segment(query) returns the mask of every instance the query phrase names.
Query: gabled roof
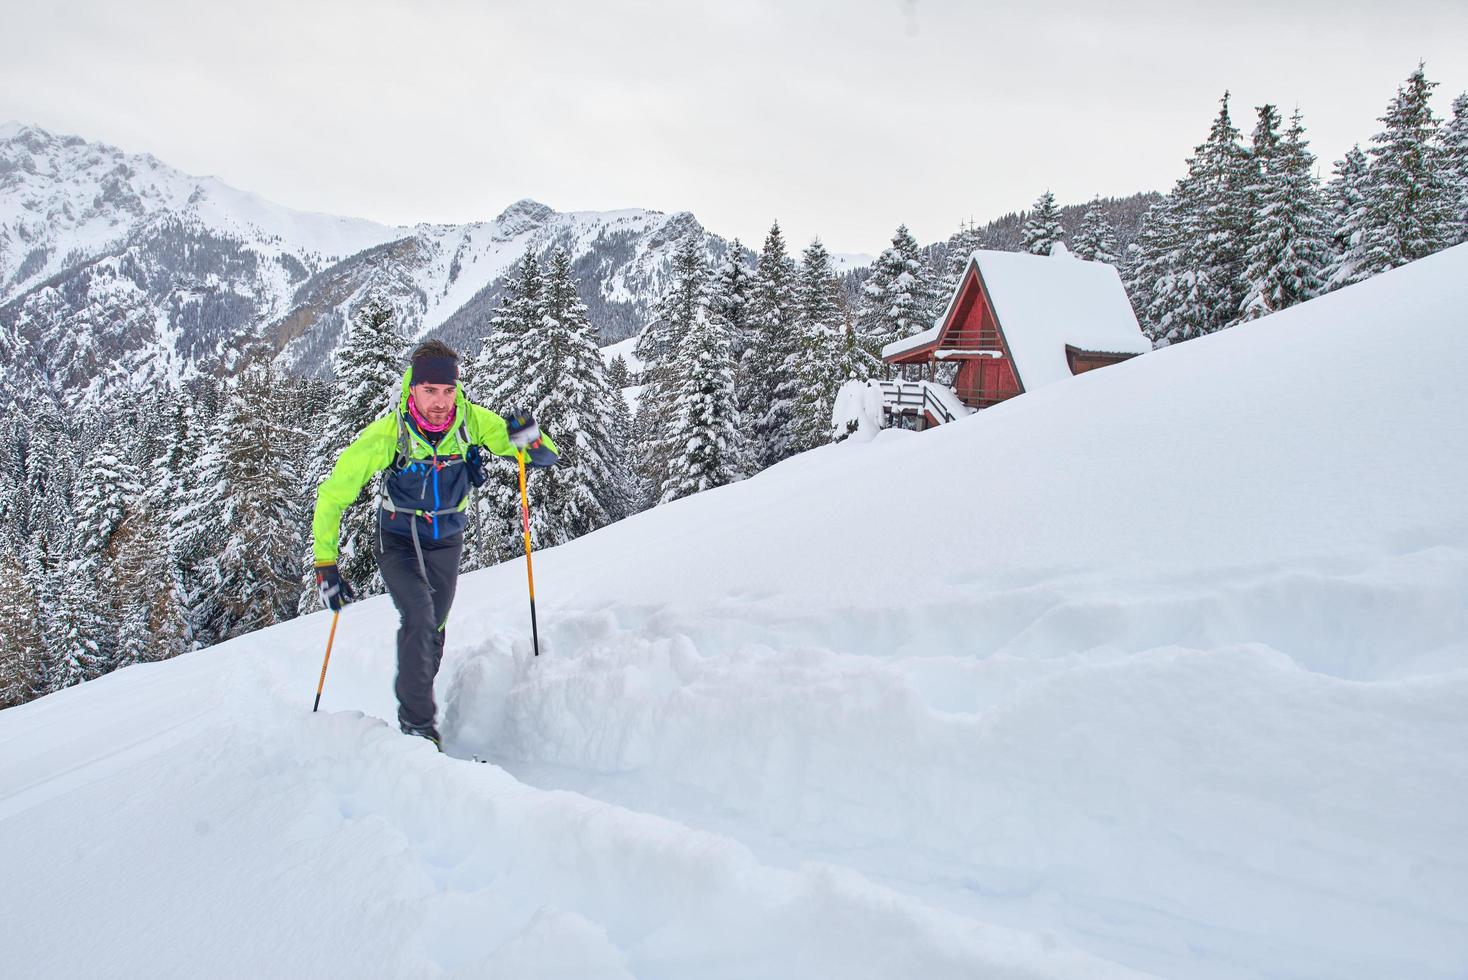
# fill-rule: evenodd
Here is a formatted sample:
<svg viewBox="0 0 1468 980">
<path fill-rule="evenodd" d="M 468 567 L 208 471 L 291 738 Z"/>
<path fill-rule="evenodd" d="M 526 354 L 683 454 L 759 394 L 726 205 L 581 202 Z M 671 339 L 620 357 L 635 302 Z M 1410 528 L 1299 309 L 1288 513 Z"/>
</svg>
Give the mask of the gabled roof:
<svg viewBox="0 0 1468 980">
<path fill-rule="evenodd" d="M 1141 354 L 1152 350 L 1150 341 L 1143 335 L 1116 269 L 1108 264 L 1077 259 L 1069 254 L 1044 256 L 979 249 L 971 254 L 958 288 L 932 329 L 886 346 L 882 352 L 885 359 L 935 342 L 954 311 L 970 272 L 976 269 L 988 293 L 1023 387 L 1026 391 L 1072 376 L 1066 354 L 1066 345 L 1090 352 Z"/>
</svg>

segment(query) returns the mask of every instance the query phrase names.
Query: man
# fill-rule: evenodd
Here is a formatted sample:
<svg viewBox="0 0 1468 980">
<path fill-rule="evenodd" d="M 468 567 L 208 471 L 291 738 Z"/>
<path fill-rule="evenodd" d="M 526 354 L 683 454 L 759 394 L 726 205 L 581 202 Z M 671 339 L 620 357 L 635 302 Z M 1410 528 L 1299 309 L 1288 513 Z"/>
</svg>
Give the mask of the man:
<svg viewBox="0 0 1468 980">
<path fill-rule="evenodd" d="M 400 730 L 440 745 L 432 686 L 443 655 L 446 622 L 455 592 L 470 486 L 484 483 L 481 447 L 498 456 L 514 458 L 523 452 L 530 466 L 550 466 L 559 452 L 526 411 L 506 419 L 466 399 L 458 384 L 458 355 L 444 342 L 431 339 L 414 349 L 397 410 L 368 425 L 339 456 L 330 476 L 318 489 L 313 522 L 317 583 L 324 605 L 337 611 L 354 598 L 350 585 L 342 579 L 336 563 L 341 515 L 377 473 L 387 470 L 376 502 L 380 518 L 372 550 L 399 615 L 396 689 Z"/>
</svg>

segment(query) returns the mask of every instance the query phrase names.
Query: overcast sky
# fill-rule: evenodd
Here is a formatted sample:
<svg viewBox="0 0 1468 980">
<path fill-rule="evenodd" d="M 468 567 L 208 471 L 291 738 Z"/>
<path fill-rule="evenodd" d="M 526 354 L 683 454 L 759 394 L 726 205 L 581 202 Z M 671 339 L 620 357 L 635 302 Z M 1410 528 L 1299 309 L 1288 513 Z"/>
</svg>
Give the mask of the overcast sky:
<svg viewBox="0 0 1468 980">
<path fill-rule="evenodd" d="M 231 4 L 176 0 L 0 0 L 0 117 L 105 141 L 299 208 L 405 223 L 488 219 L 519 198 L 532 197 L 560 210 L 636 207 L 693 211 L 710 229 L 756 246 L 776 217 L 797 249 L 818 233 L 833 251 L 878 252 L 901 221 L 925 242 L 1028 205 L 1048 187 L 1062 204 L 1170 186 L 1207 130 L 1224 89 L 1233 90 L 1236 123 L 1247 135 L 1260 102 L 1301 109 L 1323 172 L 1354 142 L 1368 143 L 1389 100 L 1420 59 L 1426 61 L 1440 116 L 1468 85 L 1468 3 L 1461 0 L 1234 0 L 1212 3 L 967 3 L 950 0 L 587 2 L 472 0 L 240 0 Z"/>
</svg>

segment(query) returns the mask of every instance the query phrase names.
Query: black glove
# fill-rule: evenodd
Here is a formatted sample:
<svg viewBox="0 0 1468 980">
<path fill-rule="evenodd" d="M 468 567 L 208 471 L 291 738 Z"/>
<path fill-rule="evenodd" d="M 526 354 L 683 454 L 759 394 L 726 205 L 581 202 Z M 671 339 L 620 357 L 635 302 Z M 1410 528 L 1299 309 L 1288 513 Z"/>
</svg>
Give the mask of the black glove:
<svg viewBox="0 0 1468 980">
<path fill-rule="evenodd" d="M 532 414 L 527 410 L 512 413 L 506 420 L 507 432 L 512 446 L 517 452 L 525 456 L 529 465 L 538 468 L 548 467 L 556 462 L 559 457 L 543 442 L 541 431 Z"/>
<path fill-rule="evenodd" d="M 487 482 L 488 476 L 485 465 L 485 461 L 480 446 L 473 444 L 465 455 L 468 477 L 472 485 L 477 488 L 482 487 Z"/>
<path fill-rule="evenodd" d="M 348 582 L 342 578 L 335 562 L 316 565 L 316 579 L 323 606 L 334 611 L 339 611 L 354 599 L 354 594 Z"/>
<path fill-rule="evenodd" d="M 540 429 L 532 414 L 528 411 L 513 412 L 506 420 L 507 430 L 510 444 L 518 450 L 526 450 L 538 443 L 541 437 Z"/>
</svg>

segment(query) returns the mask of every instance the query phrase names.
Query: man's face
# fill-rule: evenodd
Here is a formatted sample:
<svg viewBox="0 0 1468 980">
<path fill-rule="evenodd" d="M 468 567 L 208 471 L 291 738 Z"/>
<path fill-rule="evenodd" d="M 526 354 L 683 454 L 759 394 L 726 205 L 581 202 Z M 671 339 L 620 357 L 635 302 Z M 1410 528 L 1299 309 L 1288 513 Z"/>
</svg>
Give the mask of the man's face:
<svg viewBox="0 0 1468 980">
<path fill-rule="evenodd" d="M 447 419 L 454 406 L 455 398 L 455 385 L 423 383 L 411 385 L 411 391 L 416 408 L 430 424 L 436 427 L 441 426 Z"/>
</svg>

